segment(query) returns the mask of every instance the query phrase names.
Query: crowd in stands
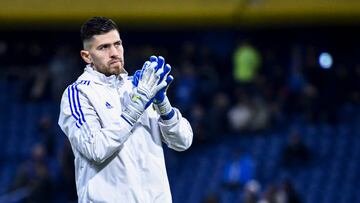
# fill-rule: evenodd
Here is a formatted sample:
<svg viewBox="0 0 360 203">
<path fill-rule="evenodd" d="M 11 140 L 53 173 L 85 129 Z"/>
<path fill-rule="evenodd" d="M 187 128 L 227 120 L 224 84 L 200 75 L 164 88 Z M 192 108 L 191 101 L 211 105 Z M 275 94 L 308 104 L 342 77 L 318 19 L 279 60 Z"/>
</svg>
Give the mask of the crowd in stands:
<svg viewBox="0 0 360 203">
<path fill-rule="evenodd" d="M 339 107 L 348 104 L 359 105 L 360 97 L 360 63 L 353 52 L 349 57 L 350 48 L 343 53 L 335 49 L 344 47 L 335 43 L 326 47 L 324 42 L 317 42 L 321 35 L 303 36 L 294 33 L 288 36 L 280 31 L 269 31 L 262 35 L 255 32 L 226 31 L 215 33 L 203 31 L 189 32 L 149 32 L 144 38 L 142 32 L 124 32 L 121 36 L 124 42 L 125 54 L 125 67 L 131 76 L 151 54 L 162 55 L 173 66 L 172 73 L 175 79 L 168 92 L 174 105 L 182 110 L 184 116 L 189 119 L 194 131 L 194 139 L 193 148 L 200 148 L 234 136 L 250 135 L 282 128 L 290 120 L 297 119 L 316 124 L 326 123 L 335 124 L 340 120 L 337 114 Z M 16 85 L 17 103 L 36 103 L 47 102 L 59 104 L 62 91 L 82 73 L 85 64 L 80 60 L 79 52 L 81 45 L 76 32 L 13 32 L 5 33 L 0 42 L 0 59 L 1 73 L 0 80 Z M 54 130 L 57 121 L 45 115 L 38 122 L 37 142 L 33 143 L 29 158 L 21 161 L 6 194 L 16 193 L 26 197 L 24 202 L 51 202 L 60 191 L 65 195 L 62 200 L 76 202 L 73 155 L 69 144 L 59 130 Z M 286 179 L 279 185 L 271 185 L 264 189 L 256 179 L 256 160 L 245 151 L 238 149 L 226 162 L 223 172 L 222 190 L 226 190 L 243 193 L 243 203 L 292 203 L 303 202 L 292 185 L 291 180 Z M 292 132 L 289 136 L 282 139 L 289 139 L 289 144 L 280 149 L 283 158 L 275 164 L 287 169 L 305 167 L 311 163 L 312 152 L 302 141 L 298 132 Z M 318 56 L 324 49 L 333 54 L 334 60 L 333 68 L 321 69 L 318 63 Z M 211 194 L 202 200 L 208 203 L 221 202 L 216 195 Z M 64 142 L 59 144 L 57 136 L 63 136 Z M 57 145 L 62 145 L 59 151 Z"/>
</svg>

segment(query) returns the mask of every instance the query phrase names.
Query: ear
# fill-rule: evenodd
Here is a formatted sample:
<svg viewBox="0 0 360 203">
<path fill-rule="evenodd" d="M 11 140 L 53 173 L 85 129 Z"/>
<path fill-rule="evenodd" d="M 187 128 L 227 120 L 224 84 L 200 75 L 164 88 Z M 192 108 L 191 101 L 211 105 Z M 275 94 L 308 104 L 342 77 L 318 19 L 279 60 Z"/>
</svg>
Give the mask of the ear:
<svg viewBox="0 0 360 203">
<path fill-rule="evenodd" d="M 91 64 L 92 62 L 92 61 L 89 51 L 83 50 L 82 51 L 81 49 L 80 54 L 82 58 L 86 63 Z"/>
</svg>

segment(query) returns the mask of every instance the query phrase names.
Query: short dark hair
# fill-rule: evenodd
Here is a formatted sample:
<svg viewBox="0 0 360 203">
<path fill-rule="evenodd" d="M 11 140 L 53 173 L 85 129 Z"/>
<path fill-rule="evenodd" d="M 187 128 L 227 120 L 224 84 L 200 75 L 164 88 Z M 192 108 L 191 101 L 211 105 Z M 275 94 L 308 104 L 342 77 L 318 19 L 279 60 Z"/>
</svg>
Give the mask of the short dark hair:
<svg viewBox="0 0 360 203">
<path fill-rule="evenodd" d="M 81 26 L 81 31 L 80 29 L 81 34 L 81 38 L 82 42 L 83 42 L 92 38 L 94 35 L 98 35 L 103 34 L 115 29 L 116 30 L 118 30 L 118 28 L 115 22 L 112 20 L 108 18 L 104 17 L 99 17 L 95 16 L 97 17 L 93 17 L 88 20 Z"/>
</svg>

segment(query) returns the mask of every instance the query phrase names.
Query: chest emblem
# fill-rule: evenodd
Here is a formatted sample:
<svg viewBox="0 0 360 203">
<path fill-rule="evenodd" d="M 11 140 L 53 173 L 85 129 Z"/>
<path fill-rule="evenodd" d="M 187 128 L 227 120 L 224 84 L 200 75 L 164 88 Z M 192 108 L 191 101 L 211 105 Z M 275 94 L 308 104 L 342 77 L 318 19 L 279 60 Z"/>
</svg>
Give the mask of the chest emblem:
<svg viewBox="0 0 360 203">
<path fill-rule="evenodd" d="M 106 102 L 105 105 L 107 109 L 112 109 L 114 107 L 108 102 Z"/>
</svg>

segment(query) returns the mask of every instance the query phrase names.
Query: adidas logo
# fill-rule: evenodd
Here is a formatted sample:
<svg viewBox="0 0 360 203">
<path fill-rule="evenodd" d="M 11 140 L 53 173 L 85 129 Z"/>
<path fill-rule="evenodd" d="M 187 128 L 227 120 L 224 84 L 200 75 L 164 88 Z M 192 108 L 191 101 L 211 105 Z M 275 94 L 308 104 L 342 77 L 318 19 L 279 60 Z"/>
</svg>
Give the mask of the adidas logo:
<svg viewBox="0 0 360 203">
<path fill-rule="evenodd" d="M 113 107 L 110 103 L 106 102 L 105 105 L 107 108 L 108 109 L 114 108 Z"/>
</svg>

